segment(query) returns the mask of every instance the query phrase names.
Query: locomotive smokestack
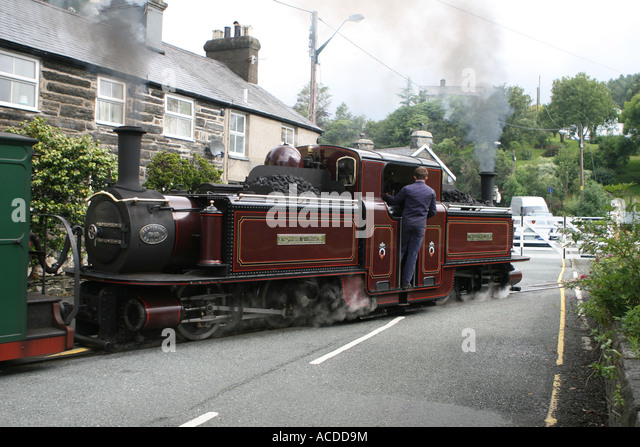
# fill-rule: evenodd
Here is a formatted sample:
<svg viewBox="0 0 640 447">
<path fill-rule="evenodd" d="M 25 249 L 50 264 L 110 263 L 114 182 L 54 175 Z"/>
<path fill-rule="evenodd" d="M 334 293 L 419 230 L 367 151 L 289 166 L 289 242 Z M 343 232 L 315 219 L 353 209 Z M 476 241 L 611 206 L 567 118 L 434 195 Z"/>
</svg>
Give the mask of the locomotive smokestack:
<svg viewBox="0 0 640 447">
<path fill-rule="evenodd" d="M 118 182 L 114 186 L 133 191 L 144 191 L 140 184 L 139 177 L 141 143 L 142 135 L 146 133 L 141 127 L 122 126 L 114 130 L 118 135 Z"/>
<path fill-rule="evenodd" d="M 493 205 L 494 189 L 494 178 L 496 174 L 493 172 L 480 172 L 481 180 L 481 197 L 482 201 L 489 205 Z"/>
</svg>

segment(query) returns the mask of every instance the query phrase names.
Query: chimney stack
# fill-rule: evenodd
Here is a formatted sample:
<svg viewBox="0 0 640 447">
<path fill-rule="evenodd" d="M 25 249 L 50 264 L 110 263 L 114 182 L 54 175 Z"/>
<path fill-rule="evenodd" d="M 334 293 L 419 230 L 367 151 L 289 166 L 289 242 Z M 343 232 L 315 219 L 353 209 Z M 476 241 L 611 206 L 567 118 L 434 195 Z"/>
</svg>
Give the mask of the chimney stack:
<svg viewBox="0 0 640 447">
<path fill-rule="evenodd" d="M 163 14 L 168 6 L 163 0 L 149 0 L 145 6 L 145 42 L 147 46 L 159 52 L 163 52 L 162 40 L 163 22 Z"/>
<path fill-rule="evenodd" d="M 433 137 L 431 133 L 424 130 L 424 123 L 421 123 L 420 130 L 417 130 L 412 133 L 411 138 L 410 148 L 416 150 L 421 148 L 422 146 L 427 145 L 430 147 L 433 142 Z"/>
<path fill-rule="evenodd" d="M 225 64 L 235 73 L 250 83 L 254 84 L 258 84 L 258 54 L 261 46 L 258 40 L 250 35 L 251 26 L 242 26 L 238 22 L 234 22 L 233 33 L 233 37 L 231 31 L 231 27 L 225 27 L 223 32 L 219 30 L 214 31 L 212 40 L 210 40 L 203 46 L 207 57 L 217 60 Z"/>
<path fill-rule="evenodd" d="M 117 38 L 124 40 L 128 46 L 135 43 L 143 44 L 152 49 L 161 53 L 163 52 L 162 38 L 163 24 L 163 13 L 169 5 L 162 0 L 148 0 L 144 4 L 132 3 L 127 0 L 112 0 L 108 7 L 101 11 L 100 20 L 105 23 L 108 23 L 116 29 L 117 34 Z"/>
<path fill-rule="evenodd" d="M 366 138 L 364 133 L 360 133 L 359 135 L 359 139 L 357 141 L 353 142 L 353 148 L 358 149 L 362 149 L 373 150 L 374 148 L 374 142 L 371 140 Z"/>
</svg>

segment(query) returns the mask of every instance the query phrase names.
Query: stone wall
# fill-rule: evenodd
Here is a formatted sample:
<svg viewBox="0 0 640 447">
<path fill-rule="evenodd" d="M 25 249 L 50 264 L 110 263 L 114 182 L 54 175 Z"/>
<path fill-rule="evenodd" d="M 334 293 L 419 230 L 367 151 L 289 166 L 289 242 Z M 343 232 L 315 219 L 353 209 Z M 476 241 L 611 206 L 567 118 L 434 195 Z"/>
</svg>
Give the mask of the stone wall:
<svg viewBox="0 0 640 447">
<path fill-rule="evenodd" d="M 616 360 L 617 375 L 614 379 L 606 381 L 606 391 L 609 408 L 609 426 L 614 427 L 640 427 L 640 360 L 633 354 L 625 340 L 620 339 L 616 341 L 616 349 L 621 353 L 621 357 Z"/>
</svg>

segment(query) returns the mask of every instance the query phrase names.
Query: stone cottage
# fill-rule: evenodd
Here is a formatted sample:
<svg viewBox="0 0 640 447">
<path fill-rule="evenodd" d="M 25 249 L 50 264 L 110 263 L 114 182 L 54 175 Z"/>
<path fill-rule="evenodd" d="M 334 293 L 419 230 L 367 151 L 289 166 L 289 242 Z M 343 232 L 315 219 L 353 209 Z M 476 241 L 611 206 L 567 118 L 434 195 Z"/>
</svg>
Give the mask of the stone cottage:
<svg viewBox="0 0 640 447">
<path fill-rule="evenodd" d="M 204 155 L 224 169 L 223 180 L 231 183 L 243 181 L 254 166 L 261 164 L 270 149 L 282 143 L 300 145 L 315 144 L 322 130 L 258 85 L 258 64 L 259 40 L 249 35 L 249 28 L 235 24 L 215 33 L 211 41 L 202 43 L 207 56 L 198 55 L 162 42 L 162 16 L 168 4 L 160 0 L 112 0 L 110 7 L 91 18 L 39 0 L 0 0 L 0 131 L 36 116 L 42 116 L 51 124 L 70 134 L 88 134 L 115 150 L 117 139 L 113 129 L 122 125 L 142 127 L 147 133 L 143 139 L 141 175 L 155 153 L 166 150 L 184 154 L 197 153 Z"/>
</svg>

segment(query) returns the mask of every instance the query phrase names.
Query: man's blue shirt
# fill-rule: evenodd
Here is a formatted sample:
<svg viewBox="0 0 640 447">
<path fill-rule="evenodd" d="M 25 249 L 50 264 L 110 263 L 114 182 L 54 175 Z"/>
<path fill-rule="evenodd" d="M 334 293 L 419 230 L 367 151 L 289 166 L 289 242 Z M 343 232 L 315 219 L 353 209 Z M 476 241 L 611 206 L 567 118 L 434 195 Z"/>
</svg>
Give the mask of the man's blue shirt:
<svg viewBox="0 0 640 447">
<path fill-rule="evenodd" d="M 436 196 L 435 191 L 422 180 L 416 180 L 413 184 L 409 184 L 402 188 L 400 192 L 394 196 L 389 195 L 384 198 L 392 205 L 403 205 L 403 226 L 420 226 L 425 227 L 427 218 L 436 215 Z"/>
</svg>

